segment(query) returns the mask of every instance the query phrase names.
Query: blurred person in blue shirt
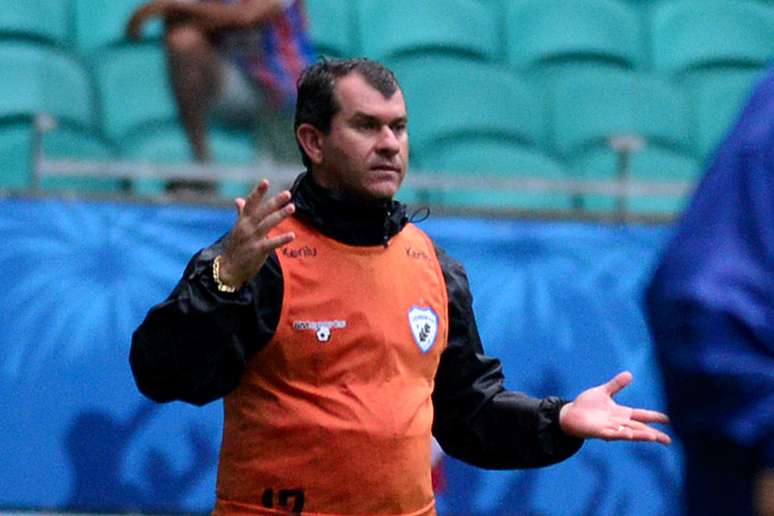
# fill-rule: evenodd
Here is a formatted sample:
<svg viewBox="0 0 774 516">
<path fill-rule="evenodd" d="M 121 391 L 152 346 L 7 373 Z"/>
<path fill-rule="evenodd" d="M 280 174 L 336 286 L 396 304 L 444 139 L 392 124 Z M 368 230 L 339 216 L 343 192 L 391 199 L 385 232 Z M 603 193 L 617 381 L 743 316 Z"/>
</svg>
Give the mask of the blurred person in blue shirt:
<svg viewBox="0 0 774 516">
<path fill-rule="evenodd" d="M 684 448 L 686 514 L 691 516 L 726 515 L 774 515 L 774 67 L 756 87 L 735 126 L 719 146 L 678 225 L 646 292 L 646 309 L 664 379 L 670 418 Z"/>
</svg>

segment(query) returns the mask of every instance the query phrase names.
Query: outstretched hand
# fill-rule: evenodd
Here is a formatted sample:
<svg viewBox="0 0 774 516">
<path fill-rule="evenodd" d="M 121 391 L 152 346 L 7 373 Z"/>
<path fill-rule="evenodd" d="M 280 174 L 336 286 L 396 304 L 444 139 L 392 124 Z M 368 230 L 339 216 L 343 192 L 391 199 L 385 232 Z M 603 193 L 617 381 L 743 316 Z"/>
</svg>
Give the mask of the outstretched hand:
<svg viewBox="0 0 774 516">
<path fill-rule="evenodd" d="M 583 438 L 597 438 L 607 440 L 653 441 L 668 445 L 672 441 L 668 435 L 650 426 L 649 423 L 668 423 L 668 418 L 665 414 L 655 411 L 628 407 L 614 403 L 613 396 L 630 384 L 633 378 L 631 372 L 625 371 L 620 373 L 605 384 L 584 391 L 573 401 L 563 406 L 560 413 L 560 424 L 563 431 L 572 436 Z"/>
<path fill-rule="evenodd" d="M 238 287 L 255 275 L 273 251 L 293 240 L 295 236 L 291 231 L 269 238 L 268 233 L 286 218 L 294 213 L 295 207 L 291 201 L 291 193 L 286 190 L 279 193 L 267 200 L 264 199 L 269 187 L 269 182 L 265 179 L 244 199 L 238 197 L 235 201 L 238 218 L 226 239 L 226 247 L 221 257 L 220 272 L 220 279 L 228 285 Z"/>
</svg>

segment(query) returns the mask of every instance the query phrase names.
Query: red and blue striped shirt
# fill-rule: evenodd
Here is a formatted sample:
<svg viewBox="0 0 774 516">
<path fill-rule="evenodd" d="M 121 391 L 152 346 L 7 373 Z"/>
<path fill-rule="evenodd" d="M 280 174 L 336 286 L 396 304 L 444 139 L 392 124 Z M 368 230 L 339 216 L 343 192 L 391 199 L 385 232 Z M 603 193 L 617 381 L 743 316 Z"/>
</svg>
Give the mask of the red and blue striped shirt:
<svg viewBox="0 0 774 516">
<path fill-rule="evenodd" d="M 233 60 L 261 93 L 266 103 L 275 109 L 287 111 L 294 109 L 296 97 L 296 81 L 302 70 L 312 63 L 316 55 L 308 36 L 306 15 L 303 0 L 290 0 L 287 7 L 262 25 L 253 29 L 238 30 L 223 35 L 220 46 L 226 57 Z M 244 0 L 219 0 L 225 3 L 231 3 Z"/>
</svg>

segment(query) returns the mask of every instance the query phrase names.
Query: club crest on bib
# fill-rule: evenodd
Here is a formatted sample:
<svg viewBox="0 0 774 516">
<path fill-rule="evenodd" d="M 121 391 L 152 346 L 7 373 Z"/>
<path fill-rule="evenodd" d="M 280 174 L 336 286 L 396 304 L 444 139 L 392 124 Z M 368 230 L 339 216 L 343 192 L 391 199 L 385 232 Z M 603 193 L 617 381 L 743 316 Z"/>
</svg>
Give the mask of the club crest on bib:
<svg viewBox="0 0 774 516">
<path fill-rule="evenodd" d="M 410 310 L 408 314 L 409 323 L 412 334 L 416 343 L 423 353 L 428 351 L 434 345 L 438 331 L 438 317 L 431 307 L 422 308 L 414 305 Z"/>
</svg>

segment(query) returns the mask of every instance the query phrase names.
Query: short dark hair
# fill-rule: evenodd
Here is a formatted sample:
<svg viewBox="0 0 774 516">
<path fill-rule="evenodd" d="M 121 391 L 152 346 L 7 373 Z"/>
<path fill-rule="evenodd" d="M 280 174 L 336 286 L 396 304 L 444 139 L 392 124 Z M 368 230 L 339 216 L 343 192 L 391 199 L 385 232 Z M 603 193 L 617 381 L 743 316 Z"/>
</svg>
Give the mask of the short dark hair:
<svg viewBox="0 0 774 516">
<path fill-rule="evenodd" d="M 294 124 L 294 132 L 301 124 L 308 123 L 324 133 L 329 133 L 333 117 L 341 109 L 334 96 L 335 81 L 352 73 L 358 73 L 371 86 L 378 91 L 386 98 L 390 98 L 400 87 L 394 73 L 382 64 L 365 58 L 339 59 L 322 58 L 302 72 L 297 82 L 297 97 Z M 303 163 L 307 168 L 311 168 L 311 161 L 299 143 Z"/>
</svg>

